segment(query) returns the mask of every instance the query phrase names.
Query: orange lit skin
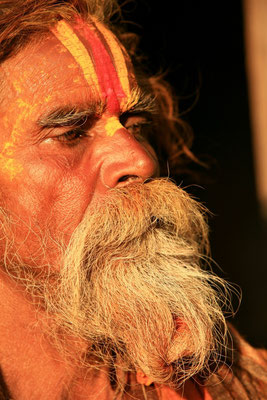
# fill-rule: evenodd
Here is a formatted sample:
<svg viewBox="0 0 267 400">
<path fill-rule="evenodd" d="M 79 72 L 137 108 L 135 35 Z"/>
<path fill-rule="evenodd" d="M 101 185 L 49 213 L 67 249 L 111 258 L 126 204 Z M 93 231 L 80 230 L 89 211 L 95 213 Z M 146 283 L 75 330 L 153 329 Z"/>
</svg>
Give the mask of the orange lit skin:
<svg viewBox="0 0 267 400">
<path fill-rule="evenodd" d="M 153 382 L 153 379 L 152 379 L 148 377 L 140 370 L 138 370 L 136 374 L 136 379 L 138 383 L 146 386 L 150 386 Z"/>
<path fill-rule="evenodd" d="M 38 117 L 59 106 L 89 104 L 99 100 L 96 88 L 90 86 L 84 75 L 84 71 L 69 51 L 63 46 L 55 35 L 51 34 L 41 45 L 26 48 L 13 59 L 6 61 L 1 68 L 7 83 L 0 111 L 0 184 L 4 191 L 5 203 L 10 212 L 17 214 L 25 220 L 26 226 L 16 230 L 17 242 L 27 240 L 24 245 L 20 245 L 21 257 L 34 253 L 34 241 L 27 233 L 27 225 L 31 224 L 32 228 L 37 224 L 39 230 L 44 231 L 49 227 L 51 234 L 54 238 L 68 240 L 73 231 L 82 218 L 86 208 L 108 193 L 109 189 L 118 185 L 121 176 L 138 176 L 142 180 L 154 175 L 157 168 L 154 152 L 147 142 L 140 143 L 119 123 L 120 109 L 112 114 L 108 109 L 96 120 L 87 138 L 83 138 L 77 146 L 69 147 L 54 139 L 72 129 L 68 127 L 58 127 L 53 129 L 40 131 L 36 124 Z M 118 99 L 116 91 L 112 90 L 107 101 L 119 102 L 122 108 L 131 100 L 127 97 Z M 136 86 L 131 68 L 126 59 L 125 64 L 129 70 L 129 88 Z M 55 263 L 55 245 L 48 246 L 52 254 L 47 254 L 47 262 Z M 127 124 L 131 123 L 131 118 L 139 119 L 135 116 L 130 118 Z"/>
<path fill-rule="evenodd" d="M 88 129 L 88 135 L 72 146 L 57 140 L 74 127 L 63 126 L 41 130 L 36 122 L 41 116 L 50 112 L 56 107 L 77 107 L 82 105 L 88 107 L 102 99 L 96 87 L 90 86 L 81 65 L 52 32 L 41 44 L 28 46 L 17 55 L 0 65 L 6 86 L 1 94 L 0 115 L 0 172 L 1 204 L 17 223 L 12 229 L 12 248 L 7 249 L 9 254 L 16 250 L 22 262 L 31 266 L 33 256 L 39 267 L 49 264 L 55 269 L 60 268 L 60 257 L 57 242 L 67 244 L 74 230 L 82 219 L 87 208 L 94 209 L 94 205 L 104 196 L 108 196 L 110 189 L 130 183 L 125 177 L 135 177 L 139 182 L 156 174 L 157 164 L 153 150 L 146 141 L 138 142 L 128 127 L 141 116 L 129 117 L 122 127 L 118 118 L 128 102 L 136 101 L 126 95 L 121 98 L 121 90 L 114 90 L 111 78 L 106 81 L 107 104 L 105 109 Z M 91 371 L 79 371 L 69 360 L 65 363 L 43 333 L 42 312 L 38 310 L 24 297 L 25 293 L 0 271 L 1 278 L 0 293 L 1 320 L 0 327 L 1 366 L 7 385 L 12 389 L 11 398 L 25 400 L 32 398 L 41 399 L 56 399 L 70 387 L 76 392 L 72 398 L 78 399 L 97 398 L 100 390 L 104 398 L 111 398 L 111 390 L 107 372 L 91 376 Z M 129 87 L 136 87 L 130 64 L 125 60 L 129 74 Z M 45 237 L 45 255 L 41 250 L 36 234 Z M 72 351 L 82 359 L 84 347 L 77 348 L 79 343 L 74 340 L 76 346 Z M 0 240 L 0 257 L 5 251 Z M 118 104 L 122 110 L 113 108 L 113 104 Z"/>
</svg>

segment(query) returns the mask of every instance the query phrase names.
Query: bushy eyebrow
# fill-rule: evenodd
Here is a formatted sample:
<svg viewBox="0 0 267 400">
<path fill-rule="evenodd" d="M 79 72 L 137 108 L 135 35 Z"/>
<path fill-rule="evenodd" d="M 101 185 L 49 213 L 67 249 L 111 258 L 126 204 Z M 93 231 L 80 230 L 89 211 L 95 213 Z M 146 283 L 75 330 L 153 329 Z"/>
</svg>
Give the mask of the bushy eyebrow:
<svg viewBox="0 0 267 400">
<path fill-rule="evenodd" d="M 57 107 L 45 115 L 42 115 L 37 121 L 37 125 L 42 128 L 49 128 L 67 126 L 76 126 L 82 125 L 89 119 L 100 117 L 106 108 L 106 104 L 100 101 L 89 105 L 84 106 L 65 106 Z M 135 88 L 131 93 L 131 95 L 127 102 L 123 107 L 122 114 L 129 114 L 134 113 L 134 114 L 146 112 L 147 113 L 156 113 L 155 99 L 150 93 L 142 92 L 139 88 L 137 92 Z"/>
<path fill-rule="evenodd" d="M 154 114 L 157 112 L 156 101 L 155 96 L 154 96 L 149 92 L 142 91 L 140 88 L 136 88 L 138 89 L 133 89 L 131 92 L 130 97 L 122 111 L 124 113 L 139 113 L 145 112 L 149 113 Z"/>
<path fill-rule="evenodd" d="M 50 128 L 64 126 L 74 126 L 83 124 L 88 118 L 97 117 L 95 116 L 100 115 L 103 111 L 102 107 L 97 103 L 96 104 L 87 106 L 87 107 L 83 106 L 75 107 L 71 106 L 57 107 L 47 114 L 40 117 L 37 122 L 37 125 L 42 128 Z"/>
</svg>

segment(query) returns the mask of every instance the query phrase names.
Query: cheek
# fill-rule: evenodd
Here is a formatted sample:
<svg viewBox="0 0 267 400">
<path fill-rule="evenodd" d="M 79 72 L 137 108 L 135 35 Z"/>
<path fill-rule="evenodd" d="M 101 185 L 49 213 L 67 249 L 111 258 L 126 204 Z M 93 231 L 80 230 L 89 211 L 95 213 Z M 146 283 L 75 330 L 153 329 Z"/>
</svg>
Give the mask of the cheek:
<svg viewBox="0 0 267 400">
<path fill-rule="evenodd" d="M 4 180 L 2 186 L 6 201 L 7 208 L 13 213 L 17 215 L 25 221 L 25 227 L 30 225 L 34 231 L 36 226 L 44 232 L 47 228 L 56 239 L 61 233 L 69 235 L 73 231 L 80 221 L 91 199 L 91 188 L 84 176 L 74 171 L 68 171 L 51 162 L 40 162 L 30 163 L 24 169 L 19 178 L 12 181 Z"/>
<path fill-rule="evenodd" d="M 3 201 L 8 212 L 8 214 L 15 215 L 14 220 L 18 222 L 12 228 L 12 232 L 11 239 L 14 244 L 14 251 L 19 252 L 19 255 L 24 262 L 30 265 L 48 263 L 55 266 L 57 257 L 61 255 L 57 243 L 67 245 L 74 230 L 82 219 L 90 201 L 90 192 L 84 178 L 77 176 L 68 174 L 60 175 L 59 171 L 53 169 L 49 169 L 41 165 L 36 165 L 29 169 L 27 174 L 23 173 L 23 180 L 16 183 L 13 182 L 3 189 L 5 198 Z M 43 243 L 45 243 L 45 254 L 43 254 Z"/>
<path fill-rule="evenodd" d="M 91 201 L 91 195 L 86 184 L 82 178 L 78 177 L 72 177 L 70 178 L 66 177 L 60 184 L 57 190 L 57 195 L 53 203 L 52 208 L 54 216 L 54 220 L 56 225 L 56 229 L 61 229 L 59 230 L 65 232 L 68 234 L 72 234 L 73 231 L 82 219 L 86 209 Z"/>
<path fill-rule="evenodd" d="M 90 201 L 90 188 L 86 179 L 76 171 L 72 171 L 53 165 L 39 163 L 30 167 L 28 172 L 29 180 L 28 186 L 31 192 L 35 192 L 35 198 L 39 198 L 39 219 L 46 219 L 53 230 L 57 230 L 68 231 L 75 228 L 82 218 L 84 212 Z"/>
</svg>

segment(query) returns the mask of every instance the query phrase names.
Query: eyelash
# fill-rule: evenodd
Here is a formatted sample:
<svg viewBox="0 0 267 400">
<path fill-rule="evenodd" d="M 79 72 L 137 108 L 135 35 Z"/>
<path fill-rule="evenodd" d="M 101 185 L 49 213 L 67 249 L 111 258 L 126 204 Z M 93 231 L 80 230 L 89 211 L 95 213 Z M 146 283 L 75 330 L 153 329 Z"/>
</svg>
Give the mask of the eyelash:
<svg viewBox="0 0 267 400">
<path fill-rule="evenodd" d="M 151 121 L 147 120 L 146 121 L 142 121 L 134 123 L 127 127 L 125 128 L 136 137 L 139 138 L 139 137 L 144 139 L 143 140 L 147 139 L 147 135 L 145 131 L 146 129 L 144 128 L 147 128 L 151 126 Z"/>
<path fill-rule="evenodd" d="M 78 129 L 73 129 L 64 133 L 60 135 L 55 138 L 57 141 L 61 142 L 62 145 L 65 145 L 71 147 L 76 146 L 83 138 L 88 137 L 88 135 L 86 131 L 80 128 L 76 128 Z"/>
<path fill-rule="evenodd" d="M 75 129 L 73 129 L 62 134 L 56 137 L 55 139 L 63 145 L 70 147 L 73 147 L 77 145 L 85 138 L 89 136 L 87 132 L 83 129 L 79 128 Z M 147 128 L 151 126 L 151 121 L 147 120 L 141 120 L 143 121 L 133 123 L 128 126 L 127 127 L 127 122 L 125 127 L 136 139 L 137 140 L 141 142 L 142 141 L 148 140 L 148 136 L 147 132 L 144 132 L 146 127 Z"/>
</svg>

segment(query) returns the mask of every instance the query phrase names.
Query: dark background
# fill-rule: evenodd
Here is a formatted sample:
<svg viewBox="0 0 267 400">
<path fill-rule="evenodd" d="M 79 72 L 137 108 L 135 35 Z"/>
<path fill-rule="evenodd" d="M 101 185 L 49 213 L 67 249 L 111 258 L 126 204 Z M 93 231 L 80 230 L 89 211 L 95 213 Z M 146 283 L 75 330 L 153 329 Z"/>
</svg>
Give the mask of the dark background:
<svg viewBox="0 0 267 400">
<path fill-rule="evenodd" d="M 207 171 L 202 170 L 201 187 L 193 187 L 193 193 L 215 214 L 210 218 L 212 255 L 223 271 L 215 268 L 215 272 L 241 287 L 243 295 L 241 306 L 234 320 L 234 324 L 253 345 L 267 347 L 267 314 L 265 309 L 267 304 L 267 245 L 266 224 L 260 218 L 255 189 L 251 135 L 244 53 L 242 2 L 238 0 L 225 2 L 182 0 L 165 0 L 158 3 L 153 0 L 137 0 L 135 6 L 131 3 L 126 6 L 124 18 L 136 22 L 130 28 L 141 36 L 140 48 L 149 58 L 148 65 L 153 74 L 160 69 L 164 71 L 168 70 L 167 80 L 171 83 L 180 99 L 180 112 L 189 111 L 183 116 L 193 127 L 195 138 L 193 150 L 195 154 L 209 161 L 211 168 Z"/>
</svg>

